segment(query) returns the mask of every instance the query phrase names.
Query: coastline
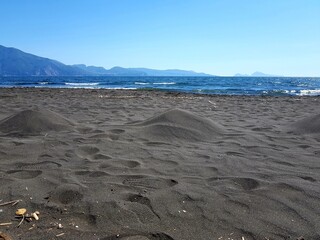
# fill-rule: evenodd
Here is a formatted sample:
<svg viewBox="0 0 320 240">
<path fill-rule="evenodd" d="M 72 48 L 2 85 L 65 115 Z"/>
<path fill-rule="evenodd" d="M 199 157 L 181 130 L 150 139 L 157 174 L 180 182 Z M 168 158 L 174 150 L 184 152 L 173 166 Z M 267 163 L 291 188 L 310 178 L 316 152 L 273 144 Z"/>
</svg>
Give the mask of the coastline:
<svg viewBox="0 0 320 240">
<path fill-rule="evenodd" d="M 77 77 L 38 77 L 0 77 L 1 82 L 0 87 L 53 88 L 90 89 L 123 90 L 140 90 L 144 91 L 151 90 L 173 92 L 178 92 L 202 94 L 213 95 L 235 95 L 239 96 L 244 95 L 269 96 L 320 96 L 320 78 L 298 77 L 208 77 L 125 77 L 115 76 Z"/>
<path fill-rule="evenodd" d="M 129 90 L 42 88 L 0 88 L 0 178 L 2 183 L 0 189 L 2 202 L 18 199 L 23 200 L 16 206 L 1 206 L 0 223 L 12 221 L 16 209 L 24 207 L 31 211 L 40 211 L 40 221 L 25 222 L 17 229 L 18 221 L 8 226 L 0 226 L 0 232 L 4 232 L 16 239 L 168 239 L 279 239 L 303 237 L 308 240 L 320 238 L 319 223 L 320 177 L 319 147 L 320 143 L 319 110 L 320 96 L 265 96 L 209 95 L 151 90 Z M 31 108 L 35 111 L 24 115 L 18 114 Z M 315 126 L 311 132 L 306 130 L 311 123 Z M 307 120 L 313 116 L 313 123 Z M 30 125 L 24 125 L 27 119 Z M 59 222 L 64 228 L 58 228 Z"/>
</svg>

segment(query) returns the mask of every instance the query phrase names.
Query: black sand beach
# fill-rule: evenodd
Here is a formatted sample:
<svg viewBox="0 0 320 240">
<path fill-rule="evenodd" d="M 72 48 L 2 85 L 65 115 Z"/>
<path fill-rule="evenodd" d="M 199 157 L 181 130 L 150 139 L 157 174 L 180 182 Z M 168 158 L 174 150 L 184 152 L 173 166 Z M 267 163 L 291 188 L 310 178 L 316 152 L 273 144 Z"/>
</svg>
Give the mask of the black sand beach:
<svg viewBox="0 0 320 240">
<path fill-rule="evenodd" d="M 94 90 L 76 89 L 13 89 L 0 89 L 0 230 L 2 239 L 60 239 L 141 240 L 246 239 L 320 239 L 320 97 L 211 96 L 153 91 Z M 21 219 L 14 219 L 17 208 L 26 208 L 29 213 L 39 211 L 39 221 L 24 221 L 17 227 Z M 22 200 L 15 205 L 5 203 L 14 200 Z"/>
</svg>

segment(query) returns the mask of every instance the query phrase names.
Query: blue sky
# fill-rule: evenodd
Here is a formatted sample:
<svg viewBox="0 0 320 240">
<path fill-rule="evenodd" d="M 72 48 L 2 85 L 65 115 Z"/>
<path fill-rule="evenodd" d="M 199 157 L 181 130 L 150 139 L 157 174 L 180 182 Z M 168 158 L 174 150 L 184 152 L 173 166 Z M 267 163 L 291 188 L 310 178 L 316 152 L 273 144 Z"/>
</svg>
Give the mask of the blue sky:
<svg viewBox="0 0 320 240">
<path fill-rule="evenodd" d="M 67 64 L 81 63 L 109 68 L 114 66 L 131 67 L 145 67 L 159 69 L 169 69 L 174 68 L 192 70 L 220 75 L 233 75 L 237 73 L 251 73 L 256 71 L 289 76 L 320 76 L 320 0 L 112 0 L 53 0 L 49 1 L 39 0 L 2 0 L 0 6 L 0 45 L 15 47 L 27 52 L 57 60 Z"/>
</svg>

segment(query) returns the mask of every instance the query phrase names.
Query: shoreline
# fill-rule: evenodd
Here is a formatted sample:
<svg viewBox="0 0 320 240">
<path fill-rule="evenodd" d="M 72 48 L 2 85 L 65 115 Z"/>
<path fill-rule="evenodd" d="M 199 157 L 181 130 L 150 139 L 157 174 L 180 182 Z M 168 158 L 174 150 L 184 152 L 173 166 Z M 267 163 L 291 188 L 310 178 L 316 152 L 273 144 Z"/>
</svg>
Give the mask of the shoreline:
<svg viewBox="0 0 320 240">
<path fill-rule="evenodd" d="M 0 226 L 0 230 L 15 239 L 96 239 L 149 240 L 238 239 L 296 239 L 302 236 L 306 239 L 319 239 L 320 165 L 319 159 L 320 133 L 319 96 L 264 96 L 212 95 L 161 91 L 52 88 L 0 88 L 0 155 L 1 203 L 18 199 L 23 200 L 15 206 L 1 206 L 0 223 L 13 222 L 7 226 Z M 18 222 L 13 220 L 17 208 L 26 208 L 29 212 L 40 211 L 40 221 L 24 222 L 17 228 Z"/>
<path fill-rule="evenodd" d="M 277 78 L 269 78 L 249 77 L 243 78 L 221 77 L 195 78 L 197 77 L 132 77 L 104 77 L 100 77 L 84 78 L 70 77 L 30 77 L 2 78 L 2 87 L 23 87 L 46 88 L 74 88 L 103 89 L 112 90 L 127 89 L 147 91 L 148 89 L 153 90 L 206 94 L 229 95 L 255 95 L 259 96 L 263 95 L 274 96 L 320 96 L 320 91 L 319 78 L 312 79 L 308 78 L 291 77 L 280 80 Z"/>
<path fill-rule="evenodd" d="M 15 86 L 11 87 L 0 87 L 0 93 L 12 90 L 12 91 L 16 90 L 23 93 L 24 91 L 31 92 L 34 90 L 35 92 L 40 91 L 46 92 L 55 91 L 80 91 L 78 92 L 84 91 L 88 91 L 88 93 L 103 92 L 108 92 L 114 94 L 117 92 L 116 94 L 122 93 L 129 93 L 133 95 L 140 92 L 143 93 L 154 93 L 158 94 L 160 93 L 172 95 L 190 95 L 202 97 L 246 97 L 250 98 L 255 97 L 270 98 L 320 98 L 320 95 L 270 95 L 266 94 L 262 95 L 230 94 L 216 94 L 192 92 L 188 92 L 176 90 L 158 89 L 147 89 L 141 88 L 133 89 L 127 88 L 129 89 L 123 88 L 119 89 L 115 88 L 81 88 L 55 87 L 49 88 L 51 87 L 20 87 Z"/>
</svg>

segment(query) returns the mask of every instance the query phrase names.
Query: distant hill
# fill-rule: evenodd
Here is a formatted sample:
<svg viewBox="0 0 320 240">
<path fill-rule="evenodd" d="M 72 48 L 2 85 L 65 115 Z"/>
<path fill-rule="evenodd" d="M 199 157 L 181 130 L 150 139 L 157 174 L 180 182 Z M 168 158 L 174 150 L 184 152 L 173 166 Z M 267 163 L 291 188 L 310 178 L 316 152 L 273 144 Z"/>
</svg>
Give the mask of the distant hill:
<svg viewBox="0 0 320 240">
<path fill-rule="evenodd" d="M 77 64 L 72 66 L 77 67 L 90 73 L 90 74 L 99 75 L 121 76 L 213 76 L 208 74 L 203 73 L 199 73 L 192 71 L 180 70 L 176 69 L 164 70 L 159 70 L 144 68 L 125 68 L 117 66 L 112 68 L 108 70 L 102 67 L 88 66 L 87 66 L 83 64 Z"/>
<path fill-rule="evenodd" d="M 91 66 L 87 66 L 84 64 L 74 64 L 76 65 L 72 65 L 72 66 L 80 69 L 91 75 L 100 75 L 107 74 L 108 71 L 105 68 L 101 67 Z"/>
<path fill-rule="evenodd" d="M 87 66 L 83 64 L 70 65 L 66 65 L 58 61 L 37 56 L 32 54 L 26 53 L 18 49 L 6 47 L 0 45 L 0 76 L 211 76 L 203 73 L 197 73 L 192 71 L 178 70 L 158 70 L 143 68 L 130 68 L 114 67 L 108 70 L 102 67 L 91 66 Z"/>
<path fill-rule="evenodd" d="M 233 76 L 237 77 L 281 77 L 277 75 L 268 74 L 260 72 L 255 72 L 250 75 L 246 74 L 242 74 L 238 73 Z"/>
<path fill-rule="evenodd" d="M 86 72 L 78 68 L 66 65 L 57 61 L 33 55 L 14 48 L 8 48 L 0 45 L 0 75 L 3 76 L 61 76 L 82 75 L 86 74 Z"/>
<path fill-rule="evenodd" d="M 109 70 L 107 70 L 107 75 L 118 76 L 147 76 L 147 74 L 141 71 L 133 69 L 118 67 L 114 67 Z"/>
<path fill-rule="evenodd" d="M 159 70 L 143 68 L 129 68 L 129 69 L 145 73 L 148 76 L 213 76 L 208 74 L 203 73 L 199 73 L 192 71 L 181 70 L 175 69 L 163 70 Z"/>
</svg>

